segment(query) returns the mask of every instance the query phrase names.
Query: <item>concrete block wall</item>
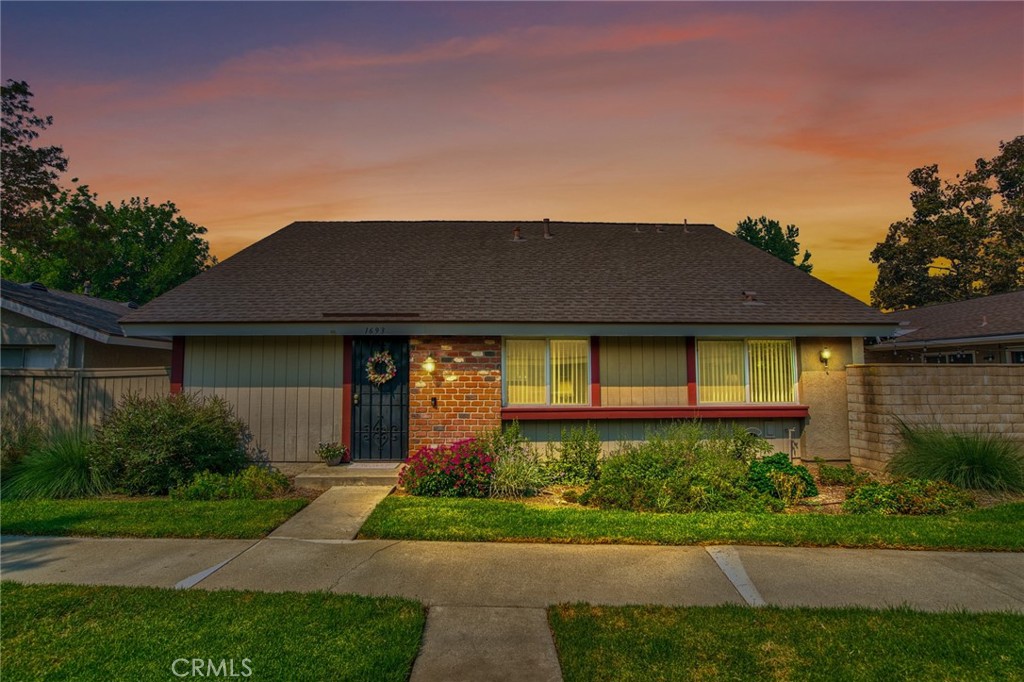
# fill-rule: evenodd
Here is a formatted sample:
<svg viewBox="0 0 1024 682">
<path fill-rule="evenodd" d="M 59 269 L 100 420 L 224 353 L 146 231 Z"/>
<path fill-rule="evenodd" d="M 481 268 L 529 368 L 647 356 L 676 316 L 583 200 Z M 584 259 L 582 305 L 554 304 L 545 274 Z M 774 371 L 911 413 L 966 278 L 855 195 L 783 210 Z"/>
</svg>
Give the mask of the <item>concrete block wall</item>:
<svg viewBox="0 0 1024 682">
<path fill-rule="evenodd" d="M 501 337 L 467 337 L 439 336 L 435 337 L 414 337 L 410 339 L 410 455 L 425 445 L 437 445 L 468 437 L 501 425 L 502 386 L 501 377 Z M 436 367 L 432 375 L 423 370 L 422 364 L 429 355 L 436 360 Z M 436 397 L 436 407 L 431 399 Z"/>
<path fill-rule="evenodd" d="M 847 368 L 851 462 L 856 466 L 876 471 L 882 470 L 900 444 L 895 418 L 899 417 L 909 424 L 936 425 L 948 428 L 1006 434 L 1024 441 L 1024 365 L 932 365 L 916 364 L 853 365 Z"/>
</svg>

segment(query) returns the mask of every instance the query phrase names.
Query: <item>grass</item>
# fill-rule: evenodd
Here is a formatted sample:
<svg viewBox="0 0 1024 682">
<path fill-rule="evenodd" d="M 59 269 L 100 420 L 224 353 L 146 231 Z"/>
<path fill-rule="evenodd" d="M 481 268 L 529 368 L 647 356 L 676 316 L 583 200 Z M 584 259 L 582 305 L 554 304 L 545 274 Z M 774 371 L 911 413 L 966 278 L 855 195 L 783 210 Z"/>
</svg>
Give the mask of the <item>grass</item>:
<svg viewBox="0 0 1024 682">
<path fill-rule="evenodd" d="M 407 680 L 420 643 L 425 617 L 423 606 L 409 600 L 326 594 L 179 591 L 151 588 L 106 587 L 59 585 L 23 585 L 5 581 L 2 588 L 4 625 L 2 633 L 4 680 L 143 680 L 178 679 L 171 671 L 176 659 L 211 659 L 216 667 L 222 660 L 234 662 L 235 678 L 261 680 Z M 243 659 L 247 659 L 252 676 L 244 676 Z M 177 663 L 177 672 L 190 671 L 188 664 Z"/>
<path fill-rule="evenodd" d="M 7 498 L 70 498 L 101 494 L 107 491 L 108 485 L 91 465 L 88 456 L 89 438 L 84 432 L 71 430 L 56 432 L 4 472 L 3 487 L 3 496 Z"/>
<path fill-rule="evenodd" d="M 1024 491 L 1024 444 L 1003 435 L 969 431 L 948 431 L 936 426 L 912 426 L 897 418 L 897 425 L 903 442 L 902 446 L 889 463 L 888 468 L 892 473 L 907 477 L 945 481 L 962 488 L 997 491 Z"/>
<path fill-rule="evenodd" d="M 379 504 L 362 528 L 359 537 L 372 538 L 432 540 L 584 543 L 663 544 L 680 545 L 726 543 L 760 545 L 1024 551 L 1024 503 L 1006 504 L 986 509 L 933 517 L 885 517 L 872 515 L 715 513 L 661 514 L 572 508 L 544 509 L 510 501 L 390 496 Z"/>
<path fill-rule="evenodd" d="M 901 609 L 878 610 L 851 608 L 844 609 L 717 607 L 594 607 L 587 605 L 563 605 L 550 608 L 549 617 L 566 682 L 586 681 L 731 680 L 1024 680 L 1024 616 L 1007 614 L 925 613 Z"/>
<path fill-rule="evenodd" d="M 64 500 L 5 500 L 0 503 L 0 527 L 5 534 L 31 535 L 115 537 L 240 538 L 258 538 L 264 536 L 308 504 L 306 499 L 235 500 L 205 501 L 172 500 L 165 498 L 112 498 L 108 497 Z"/>
</svg>

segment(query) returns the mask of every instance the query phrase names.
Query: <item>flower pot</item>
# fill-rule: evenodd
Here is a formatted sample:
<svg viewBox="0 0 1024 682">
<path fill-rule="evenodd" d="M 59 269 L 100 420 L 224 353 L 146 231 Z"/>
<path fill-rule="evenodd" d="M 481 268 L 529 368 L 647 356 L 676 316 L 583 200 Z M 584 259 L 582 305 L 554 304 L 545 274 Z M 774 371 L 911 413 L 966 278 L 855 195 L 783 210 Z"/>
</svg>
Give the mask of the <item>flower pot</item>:
<svg viewBox="0 0 1024 682">
<path fill-rule="evenodd" d="M 328 466 L 338 466 L 346 459 L 344 455 L 339 455 L 339 456 L 324 460 Z"/>
</svg>

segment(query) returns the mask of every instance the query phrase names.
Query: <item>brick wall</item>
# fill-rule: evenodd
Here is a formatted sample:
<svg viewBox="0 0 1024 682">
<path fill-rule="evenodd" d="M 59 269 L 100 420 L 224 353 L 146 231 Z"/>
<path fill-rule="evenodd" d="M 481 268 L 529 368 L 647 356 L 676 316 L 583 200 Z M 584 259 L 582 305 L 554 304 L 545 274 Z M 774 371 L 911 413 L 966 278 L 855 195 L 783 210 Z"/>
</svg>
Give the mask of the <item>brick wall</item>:
<svg viewBox="0 0 1024 682">
<path fill-rule="evenodd" d="M 856 466 L 878 471 L 883 468 L 900 444 L 894 417 L 900 417 L 909 424 L 936 425 L 950 428 L 1002 433 L 1024 440 L 1024 365 L 962 365 L 886 364 L 882 365 L 852 365 L 847 368 L 851 462 Z"/>
<path fill-rule="evenodd" d="M 482 430 L 499 426 L 501 422 L 501 346 L 499 337 L 464 337 L 440 336 L 436 337 L 413 337 L 410 341 L 411 354 L 410 375 L 410 454 L 425 445 L 436 445 L 471 436 Z M 428 355 L 432 355 L 436 362 L 436 369 L 431 376 L 421 368 Z M 436 398 L 436 408 L 432 403 L 432 398 Z"/>
</svg>

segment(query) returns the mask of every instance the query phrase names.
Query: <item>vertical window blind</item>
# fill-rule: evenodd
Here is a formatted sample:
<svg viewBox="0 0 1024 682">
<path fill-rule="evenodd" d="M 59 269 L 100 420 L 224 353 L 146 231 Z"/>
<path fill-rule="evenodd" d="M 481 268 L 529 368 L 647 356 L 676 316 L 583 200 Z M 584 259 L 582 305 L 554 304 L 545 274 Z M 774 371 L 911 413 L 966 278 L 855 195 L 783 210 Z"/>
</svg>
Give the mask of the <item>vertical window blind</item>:
<svg viewBox="0 0 1024 682">
<path fill-rule="evenodd" d="M 698 401 L 705 403 L 786 403 L 795 401 L 794 382 L 793 343 L 788 339 L 749 339 L 745 340 L 699 340 L 697 345 L 698 363 Z"/>
<path fill-rule="evenodd" d="M 794 401 L 793 385 L 792 344 L 787 340 L 748 340 L 748 346 L 750 373 L 750 401 L 757 403 L 780 403 Z"/>
<path fill-rule="evenodd" d="M 571 340 L 550 340 L 551 364 L 551 403 L 557 405 L 576 405 L 588 403 L 587 396 L 589 385 L 588 360 L 589 340 L 573 339 Z"/>
<path fill-rule="evenodd" d="M 507 339 L 505 343 L 505 376 L 507 405 L 583 405 L 589 403 L 589 339 Z"/>
<path fill-rule="evenodd" d="M 546 340 L 532 340 L 518 339 L 506 341 L 505 347 L 506 355 L 506 375 L 507 399 L 509 404 L 534 405 L 547 403 L 547 390 L 546 367 L 547 344 Z"/>
<path fill-rule="evenodd" d="M 698 367 L 698 401 L 704 403 L 734 403 L 745 402 L 746 398 L 745 390 L 744 345 L 743 340 L 699 340 L 697 345 Z"/>
</svg>

